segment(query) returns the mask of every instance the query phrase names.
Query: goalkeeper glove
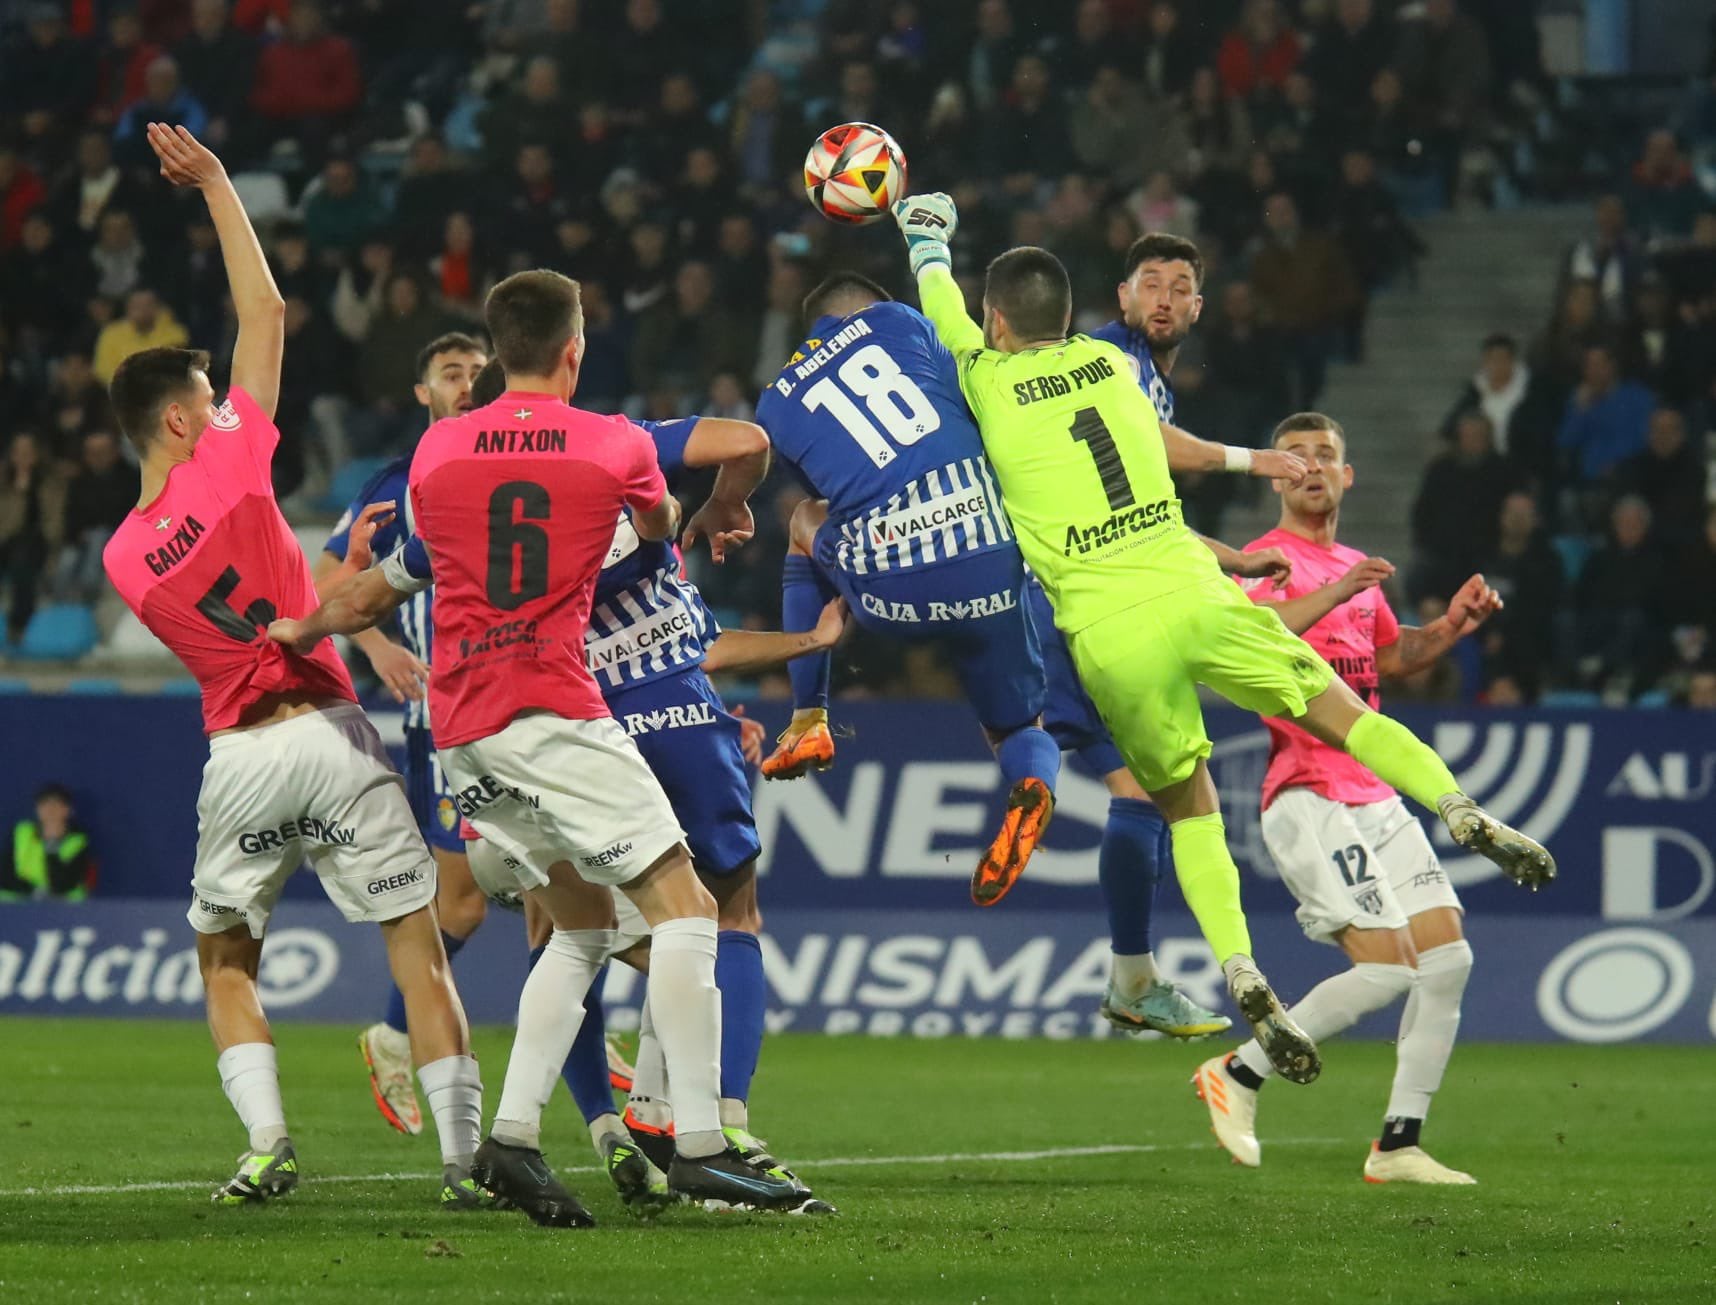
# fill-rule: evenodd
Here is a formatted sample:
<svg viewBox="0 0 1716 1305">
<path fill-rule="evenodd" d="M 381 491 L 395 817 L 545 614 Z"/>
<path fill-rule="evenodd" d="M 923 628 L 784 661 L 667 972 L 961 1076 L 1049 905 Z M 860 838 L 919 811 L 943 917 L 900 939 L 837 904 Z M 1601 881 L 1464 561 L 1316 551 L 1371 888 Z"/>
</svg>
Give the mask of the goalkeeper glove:
<svg viewBox="0 0 1716 1305">
<path fill-rule="evenodd" d="M 937 192 L 902 199 L 893 207 L 893 214 L 907 243 L 909 264 L 915 278 L 926 268 L 937 264 L 950 268 L 951 258 L 948 243 L 959 226 L 957 210 L 951 198 L 944 193 Z"/>
</svg>

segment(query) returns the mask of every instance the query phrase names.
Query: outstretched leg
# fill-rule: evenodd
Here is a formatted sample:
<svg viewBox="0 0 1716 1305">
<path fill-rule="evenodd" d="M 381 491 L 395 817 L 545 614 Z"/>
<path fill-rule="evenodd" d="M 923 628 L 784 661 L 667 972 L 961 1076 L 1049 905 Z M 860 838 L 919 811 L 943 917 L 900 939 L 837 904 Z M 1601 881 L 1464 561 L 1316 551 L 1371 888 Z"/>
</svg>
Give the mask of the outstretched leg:
<svg viewBox="0 0 1716 1305">
<path fill-rule="evenodd" d="M 828 726 L 827 705 L 831 672 L 831 655 L 825 652 L 788 662 L 787 670 L 793 692 L 794 712 L 791 722 L 779 736 L 777 750 L 763 761 L 761 769 L 767 780 L 795 779 L 811 769 L 826 770 L 833 764 L 834 742 Z M 816 535 L 828 515 L 826 500 L 806 500 L 798 505 L 791 517 L 789 549 L 783 565 L 782 628 L 790 633 L 814 629 L 825 605 L 838 595 L 835 587 L 814 561 Z"/>
</svg>

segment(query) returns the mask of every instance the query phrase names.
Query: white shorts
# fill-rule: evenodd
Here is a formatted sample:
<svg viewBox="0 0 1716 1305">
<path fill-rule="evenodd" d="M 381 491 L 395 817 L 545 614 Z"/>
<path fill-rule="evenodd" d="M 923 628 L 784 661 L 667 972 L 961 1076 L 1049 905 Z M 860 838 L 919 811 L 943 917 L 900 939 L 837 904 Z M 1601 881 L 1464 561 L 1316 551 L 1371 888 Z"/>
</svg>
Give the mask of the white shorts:
<svg viewBox="0 0 1716 1305">
<path fill-rule="evenodd" d="M 1422 828 L 1399 798 L 1354 806 L 1336 802 L 1305 788 L 1292 788 L 1280 793 L 1263 813 L 1261 827 L 1264 841 L 1285 883 L 1300 904 L 1296 916 L 1308 938 L 1328 942 L 1343 928 L 1403 929 L 1412 916 L 1436 907 L 1463 909 Z"/>
<path fill-rule="evenodd" d="M 517 858 L 503 851 L 489 839 L 466 842 L 466 848 L 474 882 L 489 899 L 509 910 L 523 911 L 521 880 L 523 865 Z M 609 891 L 614 907 L 614 941 L 610 954 L 618 954 L 649 938 L 652 931 L 641 913 L 620 888 L 611 887 Z"/>
<path fill-rule="evenodd" d="M 435 868 L 410 807 L 402 778 L 391 766 L 378 733 L 354 703 L 306 713 L 281 722 L 212 739 L 198 802 L 199 831 L 189 921 L 201 933 L 219 933 L 244 923 L 259 940 L 288 877 L 308 860 L 329 898 L 348 921 L 391 921 L 429 904 L 436 894 Z"/>
<path fill-rule="evenodd" d="M 487 839 L 515 861 L 519 890 L 546 885 L 550 865 L 569 861 L 586 882 L 610 887 L 631 882 L 685 838 L 664 792 L 626 732 L 613 719 L 569 720 L 544 711 L 521 715 L 496 734 L 438 752 L 461 814 Z"/>
</svg>

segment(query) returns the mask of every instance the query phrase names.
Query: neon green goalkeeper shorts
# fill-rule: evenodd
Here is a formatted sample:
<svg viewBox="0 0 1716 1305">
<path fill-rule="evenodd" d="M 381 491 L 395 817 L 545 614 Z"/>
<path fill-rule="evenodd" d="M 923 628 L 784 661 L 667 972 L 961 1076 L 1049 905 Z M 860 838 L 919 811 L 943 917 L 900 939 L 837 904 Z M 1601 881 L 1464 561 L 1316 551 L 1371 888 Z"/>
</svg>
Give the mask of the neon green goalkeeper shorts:
<svg viewBox="0 0 1716 1305">
<path fill-rule="evenodd" d="M 1272 608 L 1253 604 L 1234 583 L 1222 576 L 1128 608 L 1071 634 L 1068 643 L 1084 686 L 1096 705 L 1129 769 L 1148 793 L 1186 780 L 1211 749 L 1196 688 L 1200 683 L 1245 710 L 1268 716 L 1302 716 L 1308 703 L 1330 686 L 1335 672 L 1311 647 L 1288 631 Z"/>
</svg>

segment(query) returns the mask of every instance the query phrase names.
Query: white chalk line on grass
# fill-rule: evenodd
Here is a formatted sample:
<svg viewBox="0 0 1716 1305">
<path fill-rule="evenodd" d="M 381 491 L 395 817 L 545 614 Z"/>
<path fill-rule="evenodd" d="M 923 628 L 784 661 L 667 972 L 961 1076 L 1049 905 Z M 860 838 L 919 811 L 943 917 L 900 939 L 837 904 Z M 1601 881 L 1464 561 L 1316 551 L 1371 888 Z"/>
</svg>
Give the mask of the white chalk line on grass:
<svg viewBox="0 0 1716 1305">
<path fill-rule="evenodd" d="M 1175 1143 L 1167 1144 L 1119 1144 L 1009 1151 L 842 1157 L 794 1162 L 807 1172 L 843 1167 L 968 1163 L 1017 1164 L 1055 1160 L 1211 1150 L 1214 1143 Z M 0 1199 L 51 1196 L 94 1196 L 191 1190 L 209 1187 L 213 1179 L 140 1182 L 123 1184 L 36 1186 L 0 1190 Z M 306 1185 L 365 1183 L 401 1181 L 428 1181 L 440 1178 L 440 1171 L 428 1172 L 383 1172 L 367 1174 L 305 1174 Z M 1269 1146 L 1308 1146 L 1348 1144 L 1350 1138 L 1307 1138 L 1271 1139 Z M 602 1173 L 599 1165 L 561 1166 L 558 1172 L 570 1174 Z"/>
</svg>

